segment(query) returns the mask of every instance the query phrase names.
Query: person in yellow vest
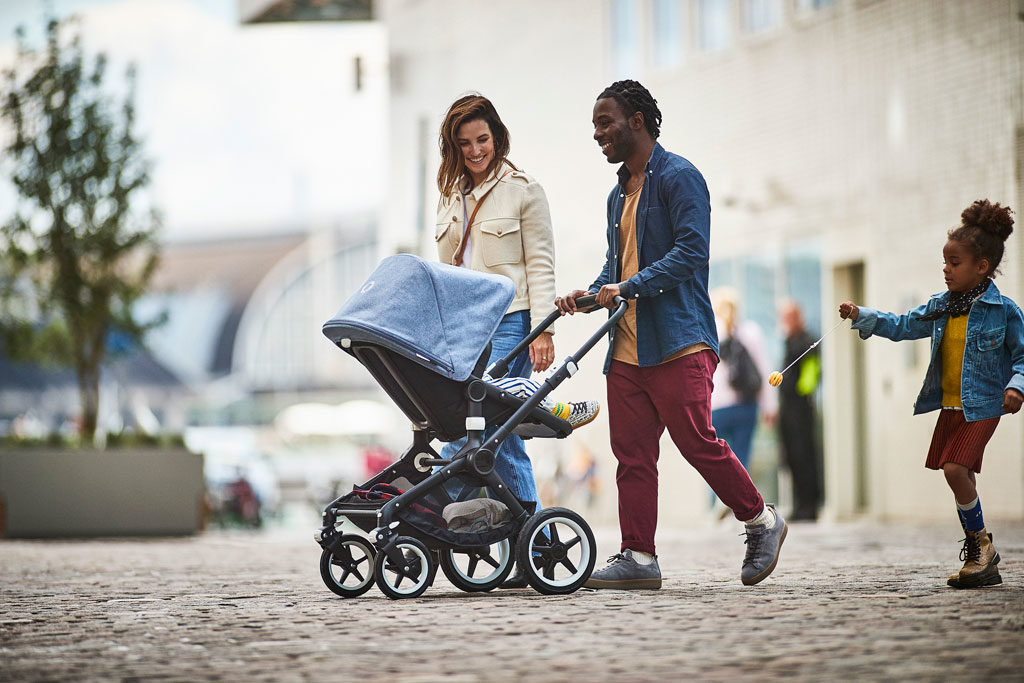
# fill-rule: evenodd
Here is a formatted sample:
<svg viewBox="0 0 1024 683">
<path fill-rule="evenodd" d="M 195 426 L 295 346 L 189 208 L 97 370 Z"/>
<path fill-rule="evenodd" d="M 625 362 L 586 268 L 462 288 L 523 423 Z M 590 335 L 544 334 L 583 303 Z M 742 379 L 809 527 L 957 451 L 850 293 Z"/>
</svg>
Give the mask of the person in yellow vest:
<svg viewBox="0 0 1024 683">
<path fill-rule="evenodd" d="M 929 301 L 901 316 L 843 302 L 839 308 L 840 318 L 849 319 L 863 340 L 875 334 L 895 341 L 931 337 L 931 358 L 923 385 L 914 406 L 914 414 L 940 410 L 925 463 L 926 468 L 943 471 L 957 505 L 958 516 L 965 533 L 961 555 L 964 566 L 946 580 L 953 588 L 971 588 L 1002 583 L 997 566 L 1000 560 L 991 535 L 986 530 L 976 483 L 986 446 L 1003 414 L 1019 412 L 1024 398 L 1024 315 L 1018 305 L 1000 292 L 993 281 L 1004 253 L 1004 243 L 1013 230 L 1012 210 L 986 199 L 976 201 L 961 213 L 961 226 L 949 231 L 943 251 L 943 274 L 947 290 L 932 296 Z"/>
<path fill-rule="evenodd" d="M 802 357 L 793 372 L 784 375 L 780 387 L 778 422 L 782 461 L 791 474 L 794 504 L 790 519 L 794 521 L 816 521 L 821 498 L 820 453 L 817 431 L 817 409 L 814 395 L 820 381 L 821 367 L 819 351 L 816 349 Z M 792 300 L 785 300 L 780 307 L 780 321 L 785 343 L 783 366 L 787 367 L 808 350 L 817 339 L 806 330 L 803 314 L 799 304 Z"/>
</svg>

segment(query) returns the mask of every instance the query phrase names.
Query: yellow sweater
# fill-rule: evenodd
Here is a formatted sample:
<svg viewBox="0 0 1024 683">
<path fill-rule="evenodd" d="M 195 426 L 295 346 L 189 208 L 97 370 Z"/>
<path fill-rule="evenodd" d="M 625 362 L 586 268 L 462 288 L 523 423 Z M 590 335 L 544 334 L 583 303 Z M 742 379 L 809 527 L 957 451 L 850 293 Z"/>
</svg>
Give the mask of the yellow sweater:
<svg viewBox="0 0 1024 683">
<path fill-rule="evenodd" d="M 961 394 L 961 386 L 962 370 L 965 347 L 968 314 L 955 317 L 949 317 L 943 336 L 940 349 L 942 366 L 941 380 L 942 392 L 942 407 L 962 407 Z"/>
</svg>

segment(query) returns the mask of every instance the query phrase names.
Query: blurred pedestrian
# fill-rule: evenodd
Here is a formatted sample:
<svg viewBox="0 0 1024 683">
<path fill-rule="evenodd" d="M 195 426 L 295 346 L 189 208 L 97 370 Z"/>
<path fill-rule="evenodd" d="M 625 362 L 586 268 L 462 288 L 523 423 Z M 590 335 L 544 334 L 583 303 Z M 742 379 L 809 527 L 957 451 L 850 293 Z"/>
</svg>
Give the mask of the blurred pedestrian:
<svg viewBox="0 0 1024 683">
<path fill-rule="evenodd" d="M 584 584 L 590 588 L 657 589 L 663 584 L 655 550 L 658 503 L 659 440 L 666 427 L 680 452 L 746 526 L 747 548 L 741 571 L 741 582 L 752 586 L 773 573 L 788 528 L 782 516 L 766 503 L 727 443 L 717 437 L 711 424 L 710 393 L 719 347 L 708 289 L 710 228 L 710 201 L 705 179 L 692 163 L 658 145 L 662 115 L 652 94 L 637 81 L 625 80 L 614 83 L 599 94 L 593 108 L 593 137 L 608 163 L 617 164 L 617 181 L 607 198 L 606 257 L 598 277 L 589 287 L 600 305 L 615 309 L 618 296 L 630 302 L 626 313 L 610 332 L 610 346 L 605 366 L 611 446 L 616 459 L 621 540 L 618 552 Z M 555 301 L 562 313 L 575 313 L 577 298 L 587 293 L 577 289 Z"/>
<path fill-rule="evenodd" d="M 949 231 L 943 251 L 943 275 L 947 290 L 932 296 L 926 303 L 900 316 L 844 302 L 839 307 L 840 318 L 850 319 L 863 340 L 874 334 L 894 341 L 931 337 L 931 359 L 924 382 L 914 406 L 915 414 L 940 410 L 924 467 L 942 471 L 956 501 L 958 516 L 965 534 L 960 556 L 965 565 L 946 580 L 954 588 L 972 588 L 1003 583 L 997 566 L 1001 558 L 985 525 L 975 476 L 980 473 L 985 448 L 1003 414 L 1017 414 L 1024 401 L 1024 315 L 1016 302 L 1001 294 L 994 282 L 1014 222 L 1010 208 L 979 199 L 961 213 L 961 226 Z"/>
<path fill-rule="evenodd" d="M 801 359 L 799 363 L 783 376 L 779 389 L 779 410 L 778 421 L 782 461 L 791 474 L 794 505 L 790 520 L 816 521 L 821 499 L 821 491 L 815 393 L 821 380 L 821 363 L 819 349 L 815 348 Z M 780 322 L 784 337 L 784 356 L 782 367 L 788 367 L 817 340 L 806 329 L 802 310 L 795 300 L 785 300 L 780 307 Z"/>
<path fill-rule="evenodd" d="M 749 471 L 750 453 L 759 414 L 769 415 L 775 412 L 775 393 L 769 390 L 766 382 L 767 370 L 763 334 L 760 327 L 754 321 L 741 319 L 737 292 L 732 287 L 719 287 L 711 293 L 711 297 L 720 344 L 720 361 L 713 375 L 713 389 L 711 399 L 712 423 L 718 436 L 727 442 L 743 466 Z"/>
<path fill-rule="evenodd" d="M 515 297 L 493 336 L 489 365 L 505 357 L 551 312 L 555 295 L 553 231 L 548 203 L 542 185 L 509 161 L 510 135 L 491 101 L 479 94 L 471 94 L 458 98 L 448 109 L 439 134 L 441 164 L 436 178 L 440 196 L 437 210 L 435 236 L 439 258 L 444 263 L 508 277 L 516 286 Z M 496 455 L 495 469 L 518 499 L 541 508 L 532 466 L 521 438 L 513 434 L 504 439 Z M 529 377 L 532 371 L 543 372 L 554 362 L 553 330 L 549 328 L 510 362 L 506 377 Z M 587 401 L 572 405 L 571 413 L 597 412 L 597 402 Z M 440 456 L 451 459 L 466 442 L 462 440 L 446 445 Z M 519 570 L 504 587 L 526 587 L 525 578 Z M 570 413 L 568 421 L 575 424 L 588 416 Z"/>
</svg>

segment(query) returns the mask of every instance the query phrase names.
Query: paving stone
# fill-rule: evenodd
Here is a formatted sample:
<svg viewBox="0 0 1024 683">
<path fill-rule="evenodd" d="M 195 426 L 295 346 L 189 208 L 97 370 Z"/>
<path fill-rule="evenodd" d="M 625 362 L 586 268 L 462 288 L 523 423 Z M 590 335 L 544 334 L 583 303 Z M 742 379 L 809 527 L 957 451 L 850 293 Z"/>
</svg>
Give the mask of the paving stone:
<svg viewBox="0 0 1024 683">
<path fill-rule="evenodd" d="M 438 574 L 434 585 L 418 599 L 392 601 L 375 588 L 360 598 L 344 600 L 325 589 L 318 574 L 319 548 L 303 533 L 208 533 L 187 539 L 0 541 L 0 680 L 205 680 L 294 681 L 321 680 L 481 681 L 650 680 L 825 680 L 863 678 L 875 680 L 1021 680 L 1024 669 L 1024 524 L 996 524 L 1004 585 L 965 592 L 947 588 L 944 578 L 958 566 L 959 540 L 949 526 L 793 524 L 777 572 L 759 586 L 744 587 L 738 579 L 743 550 L 738 527 L 729 522 L 712 528 L 661 531 L 658 558 L 665 576 L 662 591 L 581 591 L 569 596 L 543 596 L 531 590 L 461 593 Z M 600 559 L 617 551 L 615 529 L 598 529 Z"/>
</svg>

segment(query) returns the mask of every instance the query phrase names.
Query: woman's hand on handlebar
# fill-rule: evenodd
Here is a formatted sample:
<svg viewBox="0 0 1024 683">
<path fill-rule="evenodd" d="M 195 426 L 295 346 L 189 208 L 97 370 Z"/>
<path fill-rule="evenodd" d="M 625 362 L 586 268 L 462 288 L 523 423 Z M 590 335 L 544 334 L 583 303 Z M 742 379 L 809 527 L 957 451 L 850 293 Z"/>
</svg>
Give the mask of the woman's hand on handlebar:
<svg viewBox="0 0 1024 683">
<path fill-rule="evenodd" d="M 614 302 L 615 297 L 621 296 L 619 284 L 608 284 L 601 287 L 601 288 L 597 294 L 597 302 L 600 306 L 611 309 L 616 307 L 615 300 Z"/>
<path fill-rule="evenodd" d="M 529 346 L 529 355 L 535 372 L 542 372 L 550 367 L 554 361 L 554 351 L 553 336 L 551 332 L 542 332 Z"/>
<path fill-rule="evenodd" d="M 566 313 L 572 315 L 578 310 L 575 303 L 575 299 L 594 293 L 578 289 L 573 291 L 563 297 L 557 297 L 554 303 L 563 316 Z"/>
</svg>

